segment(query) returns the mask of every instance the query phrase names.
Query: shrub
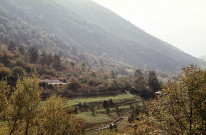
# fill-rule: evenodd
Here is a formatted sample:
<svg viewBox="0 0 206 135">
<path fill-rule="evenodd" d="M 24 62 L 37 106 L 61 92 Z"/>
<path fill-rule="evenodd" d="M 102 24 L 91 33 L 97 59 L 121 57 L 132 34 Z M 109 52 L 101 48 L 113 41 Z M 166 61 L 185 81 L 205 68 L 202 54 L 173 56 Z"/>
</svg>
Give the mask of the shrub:
<svg viewBox="0 0 206 135">
<path fill-rule="evenodd" d="M 107 108 L 108 107 L 108 103 L 105 99 L 103 102 L 103 108 Z"/>
<path fill-rule="evenodd" d="M 13 68 L 12 67 L 11 75 L 16 78 L 23 76 L 25 72 L 22 67 L 17 66 Z"/>
<path fill-rule="evenodd" d="M 10 76 L 11 72 L 11 70 L 9 68 L 5 67 L 0 67 L 0 78 L 8 76 Z"/>
<path fill-rule="evenodd" d="M 22 59 L 18 59 L 15 64 L 15 66 L 25 67 L 25 63 Z"/>
<path fill-rule="evenodd" d="M 27 73 L 31 73 L 35 68 L 35 65 L 33 64 L 28 63 L 25 67 L 25 69 Z"/>
</svg>

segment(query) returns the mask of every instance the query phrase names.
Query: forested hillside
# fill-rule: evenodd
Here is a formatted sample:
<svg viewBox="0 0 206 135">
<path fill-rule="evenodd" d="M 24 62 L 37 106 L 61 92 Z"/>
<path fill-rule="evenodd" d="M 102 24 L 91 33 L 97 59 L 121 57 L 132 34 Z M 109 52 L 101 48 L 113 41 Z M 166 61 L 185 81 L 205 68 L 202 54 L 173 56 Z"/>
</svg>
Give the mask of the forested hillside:
<svg viewBox="0 0 206 135">
<path fill-rule="evenodd" d="M 120 64 L 125 63 L 142 68 L 146 67 L 152 70 L 160 70 L 175 73 L 180 69 L 192 63 L 199 65 L 204 63 L 172 46 L 167 43 L 156 38 L 148 34 L 117 15 L 89 0 L 44 0 L 40 0 L 37 2 L 34 0 L 0 0 L 0 38 L 2 43 L 8 44 L 10 40 L 13 40 L 15 45 L 22 45 L 26 47 L 33 47 L 37 48 L 41 51 L 56 53 L 66 58 L 66 60 L 71 60 L 77 63 L 83 61 L 90 65 L 103 62 L 108 63 L 104 60 L 106 59 L 113 63 Z"/>
</svg>

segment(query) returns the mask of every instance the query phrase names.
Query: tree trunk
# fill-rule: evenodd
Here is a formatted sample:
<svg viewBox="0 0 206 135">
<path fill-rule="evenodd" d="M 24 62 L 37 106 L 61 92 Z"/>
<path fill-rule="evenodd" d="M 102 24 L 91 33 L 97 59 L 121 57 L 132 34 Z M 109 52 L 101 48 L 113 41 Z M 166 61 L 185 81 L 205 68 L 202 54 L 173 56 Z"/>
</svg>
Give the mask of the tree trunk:
<svg viewBox="0 0 206 135">
<path fill-rule="evenodd" d="M 189 125 L 190 123 L 189 131 L 189 135 L 192 135 L 192 115 L 193 113 L 192 108 L 192 104 L 190 107 L 190 116 Z"/>
<path fill-rule="evenodd" d="M 16 126 L 17 119 L 15 119 L 13 126 L 9 134 L 9 135 L 13 135 L 11 134 L 13 133 Z"/>
<path fill-rule="evenodd" d="M 26 128 L 25 135 L 28 135 L 29 124 L 29 120 L 26 124 Z"/>
</svg>

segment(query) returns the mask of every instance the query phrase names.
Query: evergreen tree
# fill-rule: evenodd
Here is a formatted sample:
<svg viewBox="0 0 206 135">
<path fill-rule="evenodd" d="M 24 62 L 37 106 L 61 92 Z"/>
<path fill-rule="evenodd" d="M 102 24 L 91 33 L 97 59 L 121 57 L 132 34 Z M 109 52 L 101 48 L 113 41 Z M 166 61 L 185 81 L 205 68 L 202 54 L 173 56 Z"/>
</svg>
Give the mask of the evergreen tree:
<svg viewBox="0 0 206 135">
<path fill-rule="evenodd" d="M 120 111 L 118 106 L 116 105 L 115 107 L 116 113 L 119 117 L 120 115 Z"/>
<path fill-rule="evenodd" d="M 112 99 L 109 99 L 108 103 L 110 107 L 114 107 L 114 104 Z"/>
<path fill-rule="evenodd" d="M 106 112 L 109 117 L 110 115 L 110 109 L 109 105 L 106 109 Z"/>
<path fill-rule="evenodd" d="M 161 90 L 161 87 L 158 81 L 157 77 L 155 73 L 155 71 L 149 71 L 148 80 L 148 84 L 153 91 L 155 92 Z"/>
<path fill-rule="evenodd" d="M 133 81 L 134 79 L 133 84 L 133 86 L 131 92 L 139 94 L 142 98 L 149 99 L 147 98 L 152 98 L 154 97 L 154 93 L 148 86 L 145 80 L 144 76 L 140 70 L 136 70 L 134 75 L 133 76 Z"/>
<path fill-rule="evenodd" d="M 108 107 L 108 103 L 105 99 L 103 102 L 103 108 L 107 108 Z"/>
</svg>

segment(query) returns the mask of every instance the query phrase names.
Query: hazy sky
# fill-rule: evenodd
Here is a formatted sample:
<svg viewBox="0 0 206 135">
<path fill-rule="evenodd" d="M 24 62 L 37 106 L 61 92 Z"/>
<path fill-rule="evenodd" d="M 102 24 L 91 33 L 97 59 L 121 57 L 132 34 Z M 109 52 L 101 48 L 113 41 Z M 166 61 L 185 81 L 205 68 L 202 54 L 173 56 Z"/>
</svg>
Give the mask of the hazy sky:
<svg viewBox="0 0 206 135">
<path fill-rule="evenodd" d="M 194 56 L 198 57 L 202 55 L 206 55 L 206 0 L 92 0 L 113 11 L 127 20 L 149 33 L 169 43 L 190 54 Z"/>
</svg>

